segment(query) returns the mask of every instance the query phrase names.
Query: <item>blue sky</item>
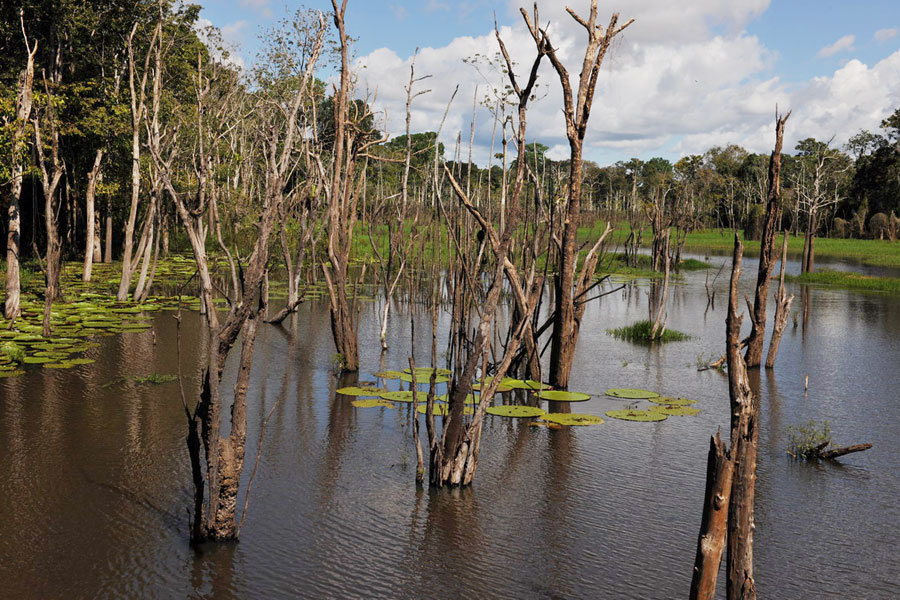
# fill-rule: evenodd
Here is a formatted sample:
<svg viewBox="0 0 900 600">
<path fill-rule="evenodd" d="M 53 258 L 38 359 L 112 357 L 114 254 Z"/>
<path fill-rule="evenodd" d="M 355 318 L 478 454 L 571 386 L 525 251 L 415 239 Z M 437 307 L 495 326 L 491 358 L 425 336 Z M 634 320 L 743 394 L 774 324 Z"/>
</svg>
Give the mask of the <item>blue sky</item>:
<svg viewBox="0 0 900 600">
<path fill-rule="evenodd" d="M 672 159 L 733 142 L 763 153 L 771 148 L 775 104 L 794 111 L 786 131 L 789 145 L 804 137 L 833 138 L 838 146 L 862 128 L 877 130 L 879 121 L 900 106 L 900 0 L 821 1 L 797 0 L 696 0 L 687 5 L 664 0 L 631 0 L 618 4 L 600 0 L 601 22 L 615 9 L 637 21 L 626 30 L 604 64 L 588 136 L 588 156 L 603 164 L 636 156 L 645 159 L 658 155 Z M 531 4 L 522 0 L 452 2 L 447 0 L 369 2 L 350 0 L 346 17 L 348 33 L 357 39 L 355 52 L 360 94 L 378 92 L 376 106 L 384 112 L 383 128 L 394 134 L 399 133 L 411 57 L 415 47 L 425 48 L 417 60 L 417 73 L 434 75 L 427 85 L 434 91 L 418 100 L 413 112 L 414 130 L 435 129 L 454 85 L 461 85 L 441 139 L 452 144 L 461 131 L 467 139 L 472 117 L 472 98 L 500 80 L 488 81 L 461 60 L 477 52 L 492 54 L 497 48 L 491 33 L 494 12 L 510 52 L 522 63 L 530 62 L 534 47 L 521 22 L 517 6 Z M 260 33 L 302 4 L 281 0 L 202 0 L 202 17 L 223 30 L 224 38 L 238 45 L 242 63 L 252 63 Z M 565 155 L 565 140 L 560 111 L 559 81 L 545 65 L 541 78 L 545 92 L 529 114 L 529 136 L 548 144 L 557 156 Z M 578 72 L 583 31 L 564 11 L 560 1 L 541 3 L 541 22 L 549 22 L 553 40 L 573 73 Z M 490 153 L 491 116 L 481 108 L 476 113 L 476 156 L 482 163 Z M 590 0 L 569 0 L 575 11 L 586 14 Z M 330 11 L 330 2 L 315 0 L 301 6 Z"/>
</svg>

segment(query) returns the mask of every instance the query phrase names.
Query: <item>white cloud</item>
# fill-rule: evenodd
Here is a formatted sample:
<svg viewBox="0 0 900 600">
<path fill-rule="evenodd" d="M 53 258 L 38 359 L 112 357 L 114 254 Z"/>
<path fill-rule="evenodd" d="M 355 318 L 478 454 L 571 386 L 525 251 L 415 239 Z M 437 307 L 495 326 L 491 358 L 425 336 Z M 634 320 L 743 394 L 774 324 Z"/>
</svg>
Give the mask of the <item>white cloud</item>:
<svg viewBox="0 0 900 600">
<path fill-rule="evenodd" d="M 843 51 L 849 51 L 854 49 L 855 35 L 845 35 L 832 44 L 823 48 L 817 53 L 817 57 L 824 58 L 832 56 Z"/>
<path fill-rule="evenodd" d="M 783 112 L 794 109 L 785 134 L 787 149 L 804 137 L 831 138 L 839 145 L 861 128 L 873 128 L 892 110 L 900 93 L 900 50 L 871 67 L 851 59 L 829 76 L 798 83 L 785 82 L 771 71 L 776 56 L 756 37 L 745 33 L 745 26 L 768 6 L 768 0 L 700 1 L 675 8 L 667 0 L 636 0 L 628 5 L 637 19 L 616 41 L 601 69 L 586 141 L 586 157 L 606 162 L 638 156 L 643 158 L 701 153 L 716 145 L 737 143 L 754 152 L 770 152 L 773 140 L 775 104 Z M 433 75 L 416 89 L 433 88 L 432 92 L 415 100 L 411 117 L 413 131 L 436 130 L 455 84 L 461 85 L 440 138 L 452 156 L 458 133 L 467 145 L 476 85 L 479 102 L 490 86 L 505 85 L 502 74 L 482 65 L 480 73 L 462 60 L 475 55 L 494 56 L 498 45 L 488 23 L 482 36 L 456 38 L 444 47 L 422 49 L 416 61 L 416 75 Z M 378 88 L 378 106 L 388 113 L 387 129 L 393 136 L 402 132 L 411 57 L 402 57 L 387 48 L 357 59 L 360 90 Z M 549 145 L 553 158 L 567 155 L 559 79 L 545 60 L 540 70 L 538 97 L 528 114 L 528 137 Z M 551 38 L 575 86 L 585 45 L 585 30 L 568 16 L 558 2 L 540 12 L 541 23 L 550 22 Z M 534 43 L 519 19 L 501 28 L 501 34 L 523 77 L 535 54 Z M 477 108 L 475 160 L 484 165 L 491 152 L 493 120 L 486 108 Z M 501 150 L 498 131 L 493 152 Z M 656 18 L 656 8 L 667 16 Z"/>
<path fill-rule="evenodd" d="M 897 36 L 900 31 L 896 28 L 884 28 L 876 31 L 873 36 L 876 41 L 880 42 L 884 42 L 889 40 Z"/>
<path fill-rule="evenodd" d="M 425 7 L 425 12 L 432 13 L 438 11 L 442 11 L 447 12 L 450 10 L 450 6 L 448 3 L 437 0 L 429 0 Z"/>
</svg>

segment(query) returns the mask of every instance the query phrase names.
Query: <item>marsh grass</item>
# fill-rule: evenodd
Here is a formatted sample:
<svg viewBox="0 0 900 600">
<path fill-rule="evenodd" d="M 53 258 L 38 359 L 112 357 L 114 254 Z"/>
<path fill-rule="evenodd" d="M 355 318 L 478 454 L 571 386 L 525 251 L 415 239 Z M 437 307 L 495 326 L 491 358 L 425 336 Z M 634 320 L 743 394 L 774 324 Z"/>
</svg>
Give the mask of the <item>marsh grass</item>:
<svg viewBox="0 0 900 600">
<path fill-rule="evenodd" d="M 648 320 L 643 320 L 627 326 L 607 330 L 608 334 L 616 338 L 631 342 L 642 343 L 684 341 L 689 340 L 691 336 L 673 329 L 666 329 L 663 334 L 655 339 L 651 338 L 652 323 Z"/>
<path fill-rule="evenodd" d="M 849 289 L 900 293 L 900 278 L 867 276 L 858 273 L 830 270 L 822 270 L 817 272 L 803 274 L 796 276 L 786 276 L 786 280 L 804 284 L 825 285 Z"/>
</svg>

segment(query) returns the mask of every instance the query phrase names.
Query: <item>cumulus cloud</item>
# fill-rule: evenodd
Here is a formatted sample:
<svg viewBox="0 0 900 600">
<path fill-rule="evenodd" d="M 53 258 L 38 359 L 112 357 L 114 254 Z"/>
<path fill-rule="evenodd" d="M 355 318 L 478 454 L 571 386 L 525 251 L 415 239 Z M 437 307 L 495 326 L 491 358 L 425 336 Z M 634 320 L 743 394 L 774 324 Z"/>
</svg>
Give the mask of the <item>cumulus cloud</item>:
<svg viewBox="0 0 900 600">
<path fill-rule="evenodd" d="M 861 128 L 871 128 L 889 113 L 900 92 L 900 50 L 871 67 L 852 59 L 829 76 L 798 83 L 786 82 L 772 73 L 775 56 L 758 38 L 745 32 L 746 25 L 768 7 L 768 0 L 700 1 L 677 7 L 664 0 L 633 0 L 627 8 L 637 21 L 622 33 L 607 56 L 598 83 L 586 141 L 586 156 L 603 164 L 633 157 L 676 156 L 703 152 L 715 145 L 737 143 L 756 153 L 772 150 L 775 104 L 783 112 L 794 109 L 787 133 L 787 144 L 810 136 L 842 143 Z M 482 165 L 500 148 L 501 133 L 485 103 L 492 104 L 493 92 L 507 84 L 503 74 L 482 59 L 497 54 L 498 45 L 488 22 L 481 36 L 460 37 L 440 48 L 423 48 L 415 62 L 416 75 L 433 75 L 416 89 L 433 88 L 433 92 L 415 99 L 411 117 L 413 131 L 436 130 L 455 85 L 460 86 L 440 138 L 452 155 L 458 135 L 466 145 L 473 117 L 475 121 L 475 159 Z M 357 59 L 360 90 L 378 90 L 378 107 L 388 116 L 384 126 L 391 135 L 402 134 L 411 57 L 402 57 L 387 48 Z M 559 78 L 545 60 L 539 73 L 539 88 L 528 117 L 528 137 L 550 146 L 550 157 L 562 158 L 568 154 Z M 549 32 L 562 62 L 569 67 L 572 86 L 576 86 L 586 39 L 584 28 L 566 14 L 560 2 L 541 10 L 540 23 L 550 23 Z M 523 78 L 535 54 L 534 42 L 519 18 L 499 30 Z M 477 69 L 462 60 L 478 55 L 482 56 Z M 509 5 L 511 12 L 525 2 L 513 1 Z"/>
<path fill-rule="evenodd" d="M 878 30 L 874 33 L 874 39 L 879 42 L 884 42 L 889 40 L 897 36 L 898 32 L 900 32 L 897 28 L 886 28 Z"/>
<path fill-rule="evenodd" d="M 845 35 L 832 44 L 821 49 L 816 55 L 820 58 L 830 57 L 842 51 L 849 51 L 854 49 L 855 35 Z"/>
</svg>

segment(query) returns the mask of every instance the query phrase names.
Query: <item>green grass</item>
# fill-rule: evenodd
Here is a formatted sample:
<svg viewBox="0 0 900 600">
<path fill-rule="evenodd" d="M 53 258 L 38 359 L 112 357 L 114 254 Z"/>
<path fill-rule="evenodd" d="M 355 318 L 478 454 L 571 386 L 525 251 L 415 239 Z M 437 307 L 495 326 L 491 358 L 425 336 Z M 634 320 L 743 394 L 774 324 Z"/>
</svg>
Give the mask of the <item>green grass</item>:
<svg viewBox="0 0 900 600">
<path fill-rule="evenodd" d="M 878 277 L 863 275 L 858 273 L 828 270 L 824 270 L 816 272 L 803 274 L 797 276 L 786 276 L 786 280 L 807 284 L 826 285 L 848 289 L 900 293 L 900 278 Z"/>
<path fill-rule="evenodd" d="M 818 237 L 815 240 L 815 253 L 817 257 L 840 258 L 852 258 L 858 260 L 863 264 L 871 266 L 892 267 L 900 268 L 900 242 L 881 240 L 842 239 Z M 733 231 L 725 229 L 720 230 L 704 230 L 688 234 L 685 249 L 699 251 L 712 250 L 727 251 L 733 248 Z M 794 255 L 802 252 L 804 240 L 803 236 L 789 236 L 788 251 Z M 744 242 L 746 251 L 759 252 L 760 241 L 744 241 L 741 233 L 741 238 Z M 780 248 L 780 235 L 778 244 Z"/>
<path fill-rule="evenodd" d="M 619 328 L 612 329 L 608 329 L 607 333 L 618 339 L 622 339 L 627 341 L 641 343 L 683 341 L 690 339 L 690 335 L 671 329 L 666 329 L 661 337 L 659 337 L 655 340 L 651 338 L 652 323 L 648 320 L 643 320 L 630 325 Z"/>
</svg>

